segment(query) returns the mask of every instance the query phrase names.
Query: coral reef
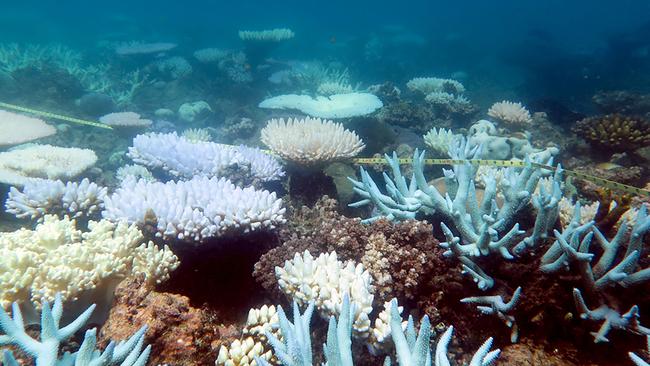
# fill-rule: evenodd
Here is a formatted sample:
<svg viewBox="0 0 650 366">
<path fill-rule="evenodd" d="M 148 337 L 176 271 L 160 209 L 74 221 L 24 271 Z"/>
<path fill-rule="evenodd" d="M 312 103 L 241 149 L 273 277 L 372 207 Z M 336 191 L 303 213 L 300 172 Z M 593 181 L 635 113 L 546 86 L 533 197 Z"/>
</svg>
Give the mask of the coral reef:
<svg viewBox="0 0 650 366">
<path fill-rule="evenodd" d="M 162 183 L 131 179 L 125 180 L 115 192 L 105 199 L 105 209 L 102 213 L 103 217 L 116 222 L 123 220 L 145 226 L 150 226 L 158 237 L 201 242 L 208 238 L 221 236 L 235 232 L 244 233 L 264 229 L 272 229 L 284 222 L 282 202 L 274 193 L 249 187 L 241 189 L 225 178 L 217 179 L 198 176 L 188 181 L 183 181 Z"/>
<path fill-rule="evenodd" d="M 196 175 L 202 175 L 210 177 L 227 177 L 233 180 L 243 180 L 247 185 L 259 180 L 263 182 L 281 179 L 284 174 L 278 161 L 274 158 L 257 149 L 244 147 L 237 147 L 209 142 L 193 142 L 179 136 L 175 133 L 167 134 L 153 134 L 138 135 L 133 140 L 133 146 L 129 148 L 128 156 L 135 162 L 150 168 L 163 170 L 176 177 L 188 179 Z"/>
<path fill-rule="evenodd" d="M 78 176 L 97 162 L 97 156 L 92 150 L 76 148 L 66 148 L 47 145 L 38 145 L 34 144 L 20 149 L 0 153 L 0 183 L 3 183 L 15 186 L 22 186 L 26 184 L 30 178 L 44 178 L 53 180 L 60 179 L 70 179 Z"/>
<path fill-rule="evenodd" d="M 576 134 L 586 140 L 589 144 L 598 149 L 609 153 L 631 151 L 646 146 L 650 145 L 650 121 L 643 117 L 635 117 L 618 114 L 609 114 L 609 115 L 590 117 L 577 122 L 573 129 Z"/>
<path fill-rule="evenodd" d="M 367 93 L 350 93 L 346 94 L 334 94 L 327 97 L 321 96 L 314 98 L 308 95 L 298 95 L 294 94 L 282 95 L 266 99 L 259 104 L 259 108 L 278 109 L 296 109 L 310 116 L 329 119 L 334 118 L 346 118 L 362 116 L 370 114 L 381 108 L 383 104 L 375 95 Z"/>
<path fill-rule="evenodd" d="M 143 235 L 135 226 L 121 222 L 114 224 L 106 220 L 88 223 L 88 232 L 82 232 L 76 228 L 76 222 L 66 217 L 59 219 L 53 216 L 45 216 L 42 223 L 38 224 L 34 230 L 21 229 L 14 232 L 0 234 L 0 266 L 4 272 L 0 274 L 1 292 L 0 305 L 6 308 L 11 302 L 32 303 L 38 308 L 43 301 L 52 301 L 57 293 L 63 300 L 74 300 L 89 293 L 91 300 L 100 301 L 108 295 L 108 306 L 114 288 L 125 276 L 144 274 L 149 285 L 164 282 L 178 265 L 178 258 L 165 246 L 163 250 L 158 248 L 151 242 L 143 244 Z"/>
<path fill-rule="evenodd" d="M 56 133 L 56 128 L 39 119 L 18 114 L 2 110 L 0 110 L 0 128 L 2 135 L 0 138 L 0 147 L 16 145 L 52 135 Z"/>
<path fill-rule="evenodd" d="M 66 182 L 33 178 L 27 181 L 22 190 L 11 187 L 5 204 L 6 212 L 10 213 L 19 218 L 39 219 L 48 214 L 53 214 L 62 217 L 67 215 L 73 218 L 78 218 L 82 216 L 89 217 L 94 214 L 100 212 L 103 207 L 103 202 L 107 194 L 107 187 L 101 187 L 85 178 L 80 182 Z"/>
<path fill-rule="evenodd" d="M 74 335 L 89 319 L 95 307 L 91 306 L 67 326 L 59 327 L 63 311 L 62 297 L 57 295 L 51 308 L 49 303 L 45 302 L 42 309 L 40 341 L 29 336 L 26 332 L 21 311 L 16 302 L 12 308 L 12 318 L 7 314 L 4 309 L 0 308 L 0 327 L 6 334 L 0 337 L 0 343 L 18 345 L 24 351 L 34 358 L 36 365 L 61 365 L 82 364 L 102 366 L 113 365 L 119 363 L 124 366 L 145 366 L 151 351 L 150 345 L 143 349 L 144 341 L 144 335 L 147 329 L 146 325 L 142 327 L 126 340 L 115 343 L 111 341 L 103 352 L 97 350 L 96 327 L 85 332 L 84 338 L 79 350 L 73 353 L 66 352 L 60 359 L 58 354 L 61 343 Z M 11 352 L 6 351 L 3 358 L 5 365 L 12 366 L 19 365 Z"/>
<path fill-rule="evenodd" d="M 346 129 L 340 124 L 326 120 L 306 118 L 299 120 L 288 119 L 270 120 L 267 125 L 261 132 L 261 139 L 274 153 L 290 163 L 305 166 L 319 165 L 356 156 L 365 146 L 359 137 L 353 132 Z"/>
<path fill-rule="evenodd" d="M 336 201 L 325 197 L 312 208 L 303 207 L 290 213 L 289 226 L 280 233 L 284 244 L 264 254 L 255 266 L 254 276 L 269 292 L 278 294 L 278 282 L 274 275 L 276 267 L 281 267 L 297 253 L 308 251 L 314 255 L 336 251 L 339 259 L 345 261 L 358 259 L 369 272 L 376 288 L 376 300 L 383 303 L 394 297 L 402 299 L 416 299 L 426 281 L 439 270 L 444 271 L 440 251 L 430 225 L 419 221 L 408 221 L 394 224 L 384 220 L 377 221 L 370 225 L 362 225 L 359 219 L 347 218 L 336 213 Z"/>
</svg>

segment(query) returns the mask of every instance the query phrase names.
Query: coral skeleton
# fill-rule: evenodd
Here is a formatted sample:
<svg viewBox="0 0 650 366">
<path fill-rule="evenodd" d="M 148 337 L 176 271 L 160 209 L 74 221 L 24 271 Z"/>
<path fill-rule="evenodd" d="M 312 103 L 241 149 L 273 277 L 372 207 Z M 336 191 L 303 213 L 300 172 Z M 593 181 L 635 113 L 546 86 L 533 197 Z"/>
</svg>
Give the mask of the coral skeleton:
<svg viewBox="0 0 650 366">
<path fill-rule="evenodd" d="M 639 309 L 637 305 L 632 306 L 626 313 L 622 314 L 606 305 L 602 305 L 594 310 L 588 308 L 582 295 L 579 289 L 573 288 L 573 297 L 581 318 L 593 321 L 603 321 L 598 332 L 592 332 L 594 339 L 594 343 L 605 342 L 610 341 L 606 337 L 611 329 L 622 329 L 636 334 L 640 334 L 650 336 L 650 329 L 641 325 L 639 319 Z"/>
<path fill-rule="evenodd" d="M 64 183 L 59 180 L 51 180 L 34 178 L 27 181 L 21 191 L 15 187 L 11 187 L 5 204 L 6 212 L 13 214 L 18 218 L 41 219 L 44 215 L 53 214 L 61 217 L 65 215 L 75 218 L 83 216 L 87 217 L 103 209 L 103 201 L 107 194 L 107 187 L 101 187 L 85 178 L 80 182 L 70 182 Z"/>
<path fill-rule="evenodd" d="M 209 142 L 191 141 L 174 133 L 167 134 L 154 133 L 139 135 L 135 137 L 127 155 L 135 162 L 153 169 L 161 169 L 178 178 L 189 179 L 197 175 L 201 175 L 209 177 L 230 177 L 236 174 L 231 170 L 236 169 L 249 180 L 271 181 L 280 179 L 284 174 L 281 166 L 276 159 L 258 149 L 241 146 L 237 147 Z"/>
<path fill-rule="evenodd" d="M 63 313 L 63 308 L 61 296 L 57 295 L 52 306 L 48 302 L 44 302 L 41 314 L 41 324 L 40 341 L 33 338 L 27 334 L 19 305 L 15 302 L 12 307 L 12 318 L 7 314 L 4 309 L 0 308 L 0 329 L 6 333 L 0 336 L 0 346 L 9 345 L 16 345 L 35 359 L 35 364 L 39 366 L 62 366 L 67 365 L 88 366 L 106 366 L 119 364 L 123 366 L 145 366 L 152 346 L 148 346 L 143 349 L 146 326 L 141 328 L 127 340 L 115 344 L 112 340 L 102 353 L 97 348 L 96 329 L 91 329 L 85 332 L 83 341 L 77 352 L 72 353 L 66 352 L 60 359 L 58 355 L 61 343 L 72 337 L 90 318 L 95 306 L 91 306 L 64 328 L 59 326 Z M 4 364 L 8 366 L 19 365 L 10 351 L 4 351 Z"/>
<path fill-rule="evenodd" d="M 212 237 L 218 237 L 231 233 L 246 233 L 263 229 L 274 229 L 278 224 L 283 223 L 285 210 L 282 206 L 282 200 L 277 198 L 275 193 L 264 190 L 257 190 L 253 187 L 239 188 L 225 178 L 220 179 L 198 176 L 188 181 L 170 182 L 165 183 L 136 180 L 132 178 L 126 179 L 118 189 L 105 200 L 105 209 L 102 213 L 105 218 L 116 222 L 122 220 L 143 225 L 153 223 L 158 237 L 171 238 L 200 242 Z"/>
<path fill-rule="evenodd" d="M 454 165 L 452 170 L 443 170 L 445 177 L 446 192 L 442 193 L 435 187 L 429 184 L 424 176 L 424 153 L 415 150 L 412 166 L 413 172 L 409 185 L 401 172 L 397 155 L 384 157 L 392 171 L 392 178 L 383 173 L 388 195 L 383 194 L 367 172 L 361 167 L 361 182 L 350 178 L 355 190 L 363 199 L 349 205 L 355 207 L 374 204 L 377 209 L 376 214 L 364 222 L 371 222 L 383 217 L 393 220 L 414 219 L 417 212 L 440 213 L 446 220 L 440 224 L 447 241 L 440 244 L 447 249 L 445 256 L 457 257 L 463 265 L 464 270 L 472 276 L 480 289 L 490 289 L 495 281 L 472 259 L 497 254 L 507 260 L 515 258 L 512 252 L 515 248 L 518 255 L 526 249 L 534 247 L 545 237 L 557 218 L 558 203 L 562 195 L 560 188 L 562 170 L 559 166 L 554 175 L 553 188 L 551 192 L 541 189 L 539 194 L 532 195 L 544 172 L 531 163 L 539 164 L 544 163 L 552 164 L 552 159 L 547 162 L 538 157 L 534 162 L 527 160 L 524 168 L 507 170 L 498 186 L 496 180 L 488 177 L 481 202 L 477 198 L 475 182 L 477 167 L 469 162 Z M 477 159 L 480 155 L 480 146 L 472 146 L 463 137 L 451 143 L 449 153 L 452 159 L 462 160 Z M 524 233 L 514 221 L 517 214 L 526 208 L 531 201 L 537 209 L 537 218 L 531 235 L 523 238 Z M 499 206 L 497 202 L 497 187 L 504 202 Z M 452 224 L 460 236 L 456 236 L 448 224 Z"/>
<path fill-rule="evenodd" d="M 421 319 L 419 332 L 416 334 L 413 318 L 409 316 L 408 323 L 404 332 L 401 324 L 402 320 L 397 308 L 397 301 L 393 298 L 391 310 L 391 333 L 397 356 L 399 366 L 421 366 L 432 365 L 430 345 L 431 327 L 427 314 Z M 490 351 L 493 340 L 490 336 L 475 353 L 469 365 L 472 366 L 486 366 L 492 364 L 498 357 L 500 353 L 500 349 Z M 447 356 L 448 348 L 453 332 L 453 326 L 450 326 L 440 337 L 436 346 L 433 361 L 433 365 L 438 366 L 449 366 L 451 364 Z"/>
<path fill-rule="evenodd" d="M 304 166 L 317 165 L 353 157 L 357 155 L 365 146 L 357 134 L 332 121 L 308 117 L 304 119 L 271 119 L 261 133 L 261 140 L 266 145 L 277 155 L 289 162 Z"/>
<path fill-rule="evenodd" d="M 476 307 L 479 312 L 488 315 L 495 315 L 500 319 L 510 328 L 512 328 L 511 337 L 511 342 L 516 343 L 519 335 L 515 317 L 508 313 L 511 313 L 517 305 L 520 299 L 521 291 L 521 287 L 518 287 L 514 292 L 507 304 L 503 299 L 501 295 L 491 296 L 469 297 L 461 299 L 460 302 L 478 304 Z"/>
<path fill-rule="evenodd" d="M 293 301 L 293 323 L 290 322 L 281 306 L 278 307 L 278 312 L 280 331 L 283 337 L 282 341 L 269 332 L 266 332 L 266 336 L 281 364 L 287 366 L 305 366 L 312 365 L 312 349 L 310 327 L 311 318 L 313 313 L 314 307 L 314 303 L 310 303 L 301 315 L 297 302 Z M 268 362 L 258 357 L 256 360 L 259 365 L 266 366 L 271 366 Z"/>
<path fill-rule="evenodd" d="M 581 225 L 581 212 L 580 205 L 576 204 L 573 220 L 561 232 L 554 230 L 556 239 L 543 256 L 541 268 L 544 272 L 556 272 L 568 268 L 572 263 L 576 266 L 581 277 L 586 290 L 591 295 L 601 294 L 609 287 L 617 284 L 626 288 L 650 281 L 650 268 L 637 270 L 638 263 L 643 245 L 643 237 L 650 229 L 650 217 L 645 206 L 641 206 L 637 212 L 634 225 L 630 228 L 625 218 L 613 238 L 609 241 L 592 221 Z M 595 255 L 589 249 L 594 237 L 603 253 L 594 265 L 590 264 Z M 620 248 L 625 248 L 625 253 L 618 263 L 615 264 Z"/>
</svg>

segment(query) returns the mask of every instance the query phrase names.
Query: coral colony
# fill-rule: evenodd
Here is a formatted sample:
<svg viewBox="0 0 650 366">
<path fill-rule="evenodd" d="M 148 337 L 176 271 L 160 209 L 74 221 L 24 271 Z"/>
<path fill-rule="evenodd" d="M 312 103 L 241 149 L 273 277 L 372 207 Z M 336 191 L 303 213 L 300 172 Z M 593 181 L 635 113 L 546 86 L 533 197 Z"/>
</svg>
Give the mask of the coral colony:
<svg viewBox="0 0 650 366">
<path fill-rule="evenodd" d="M 290 365 L 479 365 L 529 363 L 543 365 L 648 365 L 650 348 L 650 225 L 648 189 L 650 95 L 616 92 L 601 92 L 593 100 L 604 113 L 572 118 L 570 126 L 559 127 L 558 107 L 551 112 L 492 91 L 488 104 L 472 100 L 480 84 L 461 71 L 448 75 L 403 75 L 372 86 L 354 64 L 285 57 L 302 35 L 287 28 L 235 31 L 230 47 L 201 47 L 165 41 L 104 42 L 101 46 L 101 65 L 87 61 L 97 59 L 64 45 L 0 44 L 0 103 L 0 140 L 0 187 L 3 209 L 0 219 L 0 343 L 4 365 Z M 362 49 L 367 61 L 396 45 L 373 38 Z M 48 90 L 33 96 L 20 87 L 28 82 Z M 412 43 L 421 44 L 413 34 L 393 34 Z"/>
</svg>

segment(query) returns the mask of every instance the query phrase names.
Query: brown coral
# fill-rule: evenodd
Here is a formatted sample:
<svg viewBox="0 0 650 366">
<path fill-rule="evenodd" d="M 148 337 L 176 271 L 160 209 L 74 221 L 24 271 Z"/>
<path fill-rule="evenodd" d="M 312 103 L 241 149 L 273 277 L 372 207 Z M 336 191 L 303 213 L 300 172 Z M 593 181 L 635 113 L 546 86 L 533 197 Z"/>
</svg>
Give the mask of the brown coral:
<svg viewBox="0 0 650 366">
<path fill-rule="evenodd" d="M 573 129 L 576 134 L 583 138 L 592 146 L 606 150 L 608 152 L 617 152 L 632 151 L 650 144 L 650 123 L 647 119 L 640 117 L 627 116 L 619 114 L 607 114 L 609 115 L 590 117 L 577 122 Z"/>
<path fill-rule="evenodd" d="M 150 364 L 201 365 L 213 364 L 219 346 L 234 339 L 238 334 L 238 330 L 234 326 L 226 327 L 215 322 L 212 314 L 204 310 L 192 307 L 187 297 L 175 294 L 154 292 L 142 285 L 142 279 L 124 281 L 116 291 L 114 304 L 107 322 L 102 326 L 99 338 L 104 344 L 110 339 L 125 339 L 143 325 L 148 325 L 145 342 L 152 345 L 152 352 L 150 358 Z"/>
<path fill-rule="evenodd" d="M 282 265 L 296 253 L 308 250 L 314 255 L 336 251 L 340 260 L 360 260 L 368 268 L 377 287 L 376 298 L 379 304 L 394 298 L 414 300 L 421 288 L 434 274 L 434 270 L 445 268 L 437 241 L 432 235 L 432 226 L 428 223 L 414 220 L 398 223 L 381 220 L 366 226 L 357 218 L 349 218 L 335 213 L 336 201 L 325 197 L 316 204 L 313 209 L 304 208 L 294 211 L 290 225 L 292 229 L 283 233 L 283 244 L 263 255 L 255 266 L 254 275 L 258 282 L 269 291 L 278 295 L 278 286 L 274 273 L 274 268 Z"/>
</svg>

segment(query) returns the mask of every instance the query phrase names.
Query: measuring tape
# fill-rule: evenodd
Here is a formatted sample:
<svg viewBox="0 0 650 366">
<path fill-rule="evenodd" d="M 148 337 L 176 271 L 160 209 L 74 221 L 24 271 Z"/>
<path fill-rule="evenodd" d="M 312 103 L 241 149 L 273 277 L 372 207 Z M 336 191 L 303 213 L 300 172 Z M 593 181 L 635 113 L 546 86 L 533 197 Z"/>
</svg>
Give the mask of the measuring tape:
<svg viewBox="0 0 650 366">
<path fill-rule="evenodd" d="M 521 161 L 504 160 L 474 159 L 463 160 L 461 159 L 425 159 L 424 163 L 428 165 L 448 165 L 465 164 L 467 163 L 478 166 L 515 167 L 522 168 L 529 165 L 541 169 L 555 171 L 557 168 L 551 166 L 535 163 L 528 163 Z M 607 189 L 629 193 L 635 195 L 650 197 L 650 191 L 594 176 L 574 171 L 563 169 L 564 174 L 577 178 L 591 182 L 599 186 Z M 54 119 L 106 129 L 112 129 L 112 127 L 101 123 L 74 118 L 48 112 L 40 111 L 11 104 L 0 102 L 0 107 L 28 113 Z M 356 164 L 365 164 L 369 165 L 386 164 L 384 158 L 355 158 L 351 161 Z M 399 164 L 409 164 L 413 162 L 413 159 L 407 158 L 399 159 Z M 271 151 L 264 150 L 264 152 L 269 153 Z"/>
<path fill-rule="evenodd" d="M 28 113 L 44 117 L 85 125 L 92 126 L 100 128 L 109 129 L 113 128 L 105 124 L 75 118 L 42 111 L 35 110 L 11 104 L 0 102 L 0 107 Z"/>
<path fill-rule="evenodd" d="M 424 163 L 428 165 L 456 165 L 468 163 L 472 165 L 479 166 L 510 167 L 525 168 L 523 167 L 532 166 L 541 169 L 556 171 L 556 167 L 531 162 L 527 163 L 523 161 L 479 159 L 424 159 Z M 627 193 L 640 196 L 650 197 L 650 191 L 594 176 L 570 170 L 563 169 L 563 174 L 573 177 L 591 182 L 603 188 Z M 351 160 L 356 164 L 366 164 L 370 165 L 379 164 L 387 164 L 383 158 L 355 158 Z M 400 164 L 411 164 L 414 160 L 410 158 L 398 159 Z"/>
</svg>

